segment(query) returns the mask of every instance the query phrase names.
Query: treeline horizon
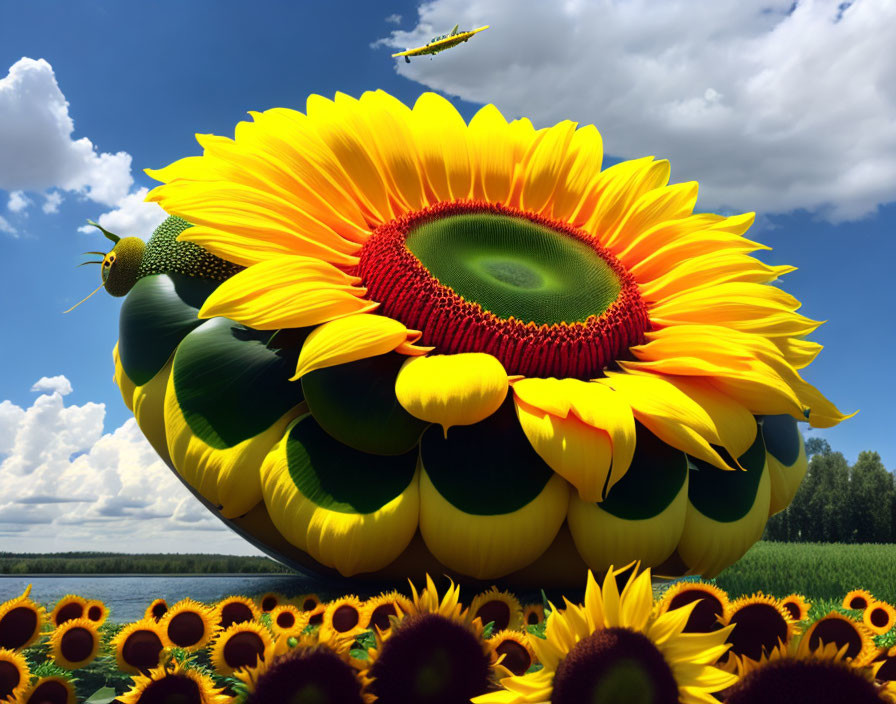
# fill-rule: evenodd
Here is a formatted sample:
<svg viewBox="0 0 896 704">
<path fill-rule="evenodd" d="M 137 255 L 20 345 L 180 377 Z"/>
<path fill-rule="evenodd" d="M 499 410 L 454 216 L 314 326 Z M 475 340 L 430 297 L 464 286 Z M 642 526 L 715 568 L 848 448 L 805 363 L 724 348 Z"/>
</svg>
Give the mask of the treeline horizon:
<svg viewBox="0 0 896 704">
<path fill-rule="evenodd" d="M 97 552 L 31 553 L 0 552 L 0 575 L 53 574 L 136 574 L 144 573 L 161 574 L 209 574 L 232 573 L 255 574 L 292 574 L 293 570 L 267 557 L 212 554 L 171 553 L 167 554 L 140 554 Z"/>
<path fill-rule="evenodd" d="M 818 543 L 896 543 L 896 477 L 884 466 L 879 454 L 872 451 L 862 451 L 853 465 L 849 464 L 842 453 L 833 451 L 827 441 L 821 438 L 814 437 L 806 440 L 806 454 L 810 458 L 807 472 L 789 507 L 769 518 L 762 539 L 768 541 Z"/>
</svg>

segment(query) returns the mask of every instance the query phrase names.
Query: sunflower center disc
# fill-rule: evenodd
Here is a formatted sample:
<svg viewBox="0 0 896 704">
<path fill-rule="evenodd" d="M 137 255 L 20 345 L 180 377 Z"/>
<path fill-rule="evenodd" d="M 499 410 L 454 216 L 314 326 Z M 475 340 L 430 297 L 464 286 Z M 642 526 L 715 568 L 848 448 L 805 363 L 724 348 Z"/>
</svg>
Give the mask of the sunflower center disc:
<svg viewBox="0 0 896 704">
<path fill-rule="evenodd" d="M 510 374 L 584 378 L 598 376 L 605 367 L 627 352 L 628 346 L 642 342 L 649 320 L 635 280 L 609 251 L 600 246 L 592 236 L 565 223 L 505 206 L 475 201 L 440 203 L 379 226 L 362 248 L 357 271 L 370 299 L 382 304 L 378 312 L 422 332 L 419 344 L 435 346 L 437 353 L 485 352 L 496 357 Z"/>
<path fill-rule="evenodd" d="M 617 297 L 621 287 L 618 277 L 596 251 L 583 242 L 526 219 L 493 213 L 474 213 L 449 216 L 420 224 L 408 233 L 405 245 L 437 280 L 468 301 L 474 302 L 501 318 L 514 318 L 524 323 L 548 324 L 584 322 L 589 316 L 602 314 Z"/>
<path fill-rule="evenodd" d="M 579 641 L 558 666 L 554 679 L 552 704 L 676 704 L 679 700 L 678 687 L 670 667 L 654 644 L 644 634 L 628 629 L 615 627 L 600 630 Z"/>
</svg>

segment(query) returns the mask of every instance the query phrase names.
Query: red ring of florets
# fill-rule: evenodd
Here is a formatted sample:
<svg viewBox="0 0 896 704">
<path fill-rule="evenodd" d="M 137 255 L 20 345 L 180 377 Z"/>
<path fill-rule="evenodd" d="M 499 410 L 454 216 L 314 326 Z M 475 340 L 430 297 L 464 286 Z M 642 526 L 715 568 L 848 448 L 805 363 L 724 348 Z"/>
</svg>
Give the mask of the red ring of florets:
<svg viewBox="0 0 896 704">
<path fill-rule="evenodd" d="M 361 250 L 359 264 L 352 273 L 361 277 L 369 299 L 381 303 L 379 312 L 421 332 L 420 345 L 434 346 L 438 353 L 484 352 L 496 357 L 510 374 L 520 374 L 527 377 L 592 378 L 600 375 L 607 366 L 624 355 L 630 345 L 644 343 L 644 334 L 649 328 L 647 309 L 633 277 L 614 256 L 586 233 L 567 224 L 506 206 L 478 201 L 441 202 L 385 223 L 374 231 Z M 406 246 L 406 236 L 414 228 L 438 218 L 471 213 L 490 213 L 521 218 L 587 244 L 605 261 L 619 279 L 621 288 L 616 300 L 600 316 L 591 316 L 585 322 L 562 323 L 549 325 L 498 317 L 475 302 L 466 300 L 434 277 Z"/>
</svg>

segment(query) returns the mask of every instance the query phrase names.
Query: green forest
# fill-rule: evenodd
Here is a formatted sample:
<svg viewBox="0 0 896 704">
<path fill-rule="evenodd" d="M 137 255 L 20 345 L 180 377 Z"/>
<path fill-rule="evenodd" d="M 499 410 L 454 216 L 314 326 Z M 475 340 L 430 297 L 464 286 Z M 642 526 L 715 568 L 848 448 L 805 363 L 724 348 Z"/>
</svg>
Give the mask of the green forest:
<svg viewBox="0 0 896 704">
<path fill-rule="evenodd" d="M 842 453 L 833 451 L 827 441 L 813 436 L 806 441 L 806 452 L 810 458 L 808 471 L 790 506 L 769 519 L 763 536 L 763 540 L 787 542 L 846 543 L 896 543 L 896 483 L 893 475 L 884 466 L 878 453 L 869 451 L 861 452 L 853 465 L 849 465 Z"/>
<path fill-rule="evenodd" d="M 76 552 L 45 554 L 0 552 L 0 574 L 12 575 L 37 574 L 197 574 L 242 573 L 262 574 L 269 573 L 293 573 L 290 569 L 266 557 L 199 554 L 124 554 L 93 552 Z"/>
</svg>

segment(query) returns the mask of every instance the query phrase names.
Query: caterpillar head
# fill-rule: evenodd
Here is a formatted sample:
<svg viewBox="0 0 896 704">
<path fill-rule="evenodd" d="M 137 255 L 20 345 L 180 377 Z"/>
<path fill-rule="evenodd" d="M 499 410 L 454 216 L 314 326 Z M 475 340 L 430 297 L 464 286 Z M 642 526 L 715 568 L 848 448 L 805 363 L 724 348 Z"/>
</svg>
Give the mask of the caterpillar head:
<svg viewBox="0 0 896 704">
<path fill-rule="evenodd" d="M 88 220 L 89 224 L 99 229 L 105 237 L 114 243 L 112 250 L 107 253 L 99 251 L 90 251 L 84 253 L 103 256 L 103 260 L 85 262 L 80 265 L 93 264 L 101 264 L 102 285 L 77 304 L 65 312 L 69 312 L 79 305 L 101 288 L 105 288 L 111 295 L 118 297 L 125 296 L 131 289 L 137 281 L 139 268 L 145 251 L 145 243 L 140 237 L 128 237 L 122 238 L 110 232 L 95 222 Z"/>
</svg>

